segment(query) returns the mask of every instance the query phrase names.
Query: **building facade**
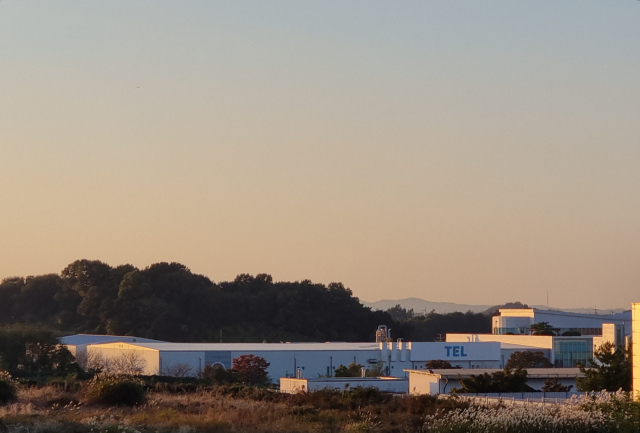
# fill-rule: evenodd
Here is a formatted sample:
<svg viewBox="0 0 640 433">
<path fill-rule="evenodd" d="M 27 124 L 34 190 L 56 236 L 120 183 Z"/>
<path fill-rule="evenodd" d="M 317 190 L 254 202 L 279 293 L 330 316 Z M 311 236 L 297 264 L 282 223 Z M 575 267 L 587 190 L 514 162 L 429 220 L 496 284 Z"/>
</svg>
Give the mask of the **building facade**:
<svg viewBox="0 0 640 433">
<path fill-rule="evenodd" d="M 631 333 L 631 310 L 621 313 L 604 315 L 575 313 L 551 310 L 527 309 L 500 309 L 497 315 L 492 318 L 492 333 L 503 335 L 507 334 L 524 335 L 532 335 L 531 325 L 545 322 L 550 325 L 555 336 L 562 336 L 568 334 L 572 336 L 602 336 L 604 331 L 603 324 L 611 324 L 615 325 L 614 336 L 616 346 L 625 346 L 625 337 L 629 337 Z"/>
</svg>

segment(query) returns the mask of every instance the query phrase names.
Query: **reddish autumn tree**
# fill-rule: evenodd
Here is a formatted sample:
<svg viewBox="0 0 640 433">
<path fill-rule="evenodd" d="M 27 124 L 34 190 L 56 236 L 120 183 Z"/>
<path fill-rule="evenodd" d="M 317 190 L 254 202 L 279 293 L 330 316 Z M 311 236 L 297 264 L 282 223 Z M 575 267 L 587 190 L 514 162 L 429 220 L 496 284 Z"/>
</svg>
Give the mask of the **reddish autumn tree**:
<svg viewBox="0 0 640 433">
<path fill-rule="evenodd" d="M 262 385 L 268 383 L 268 375 L 266 371 L 270 364 L 264 358 L 250 354 L 248 355 L 241 355 L 238 357 L 233 359 L 233 365 L 232 370 L 241 382 L 254 385 Z"/>
</svg>

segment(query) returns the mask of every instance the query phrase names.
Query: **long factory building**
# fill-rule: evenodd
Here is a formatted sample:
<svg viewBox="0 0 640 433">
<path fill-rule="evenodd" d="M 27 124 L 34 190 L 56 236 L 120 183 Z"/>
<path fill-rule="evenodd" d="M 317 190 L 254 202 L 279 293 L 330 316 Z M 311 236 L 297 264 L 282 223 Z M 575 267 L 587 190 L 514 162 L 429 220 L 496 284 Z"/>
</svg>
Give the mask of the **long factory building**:
<svg viewBox="0 0 640 433">
<path fill-rule="evenodd" d="M 313 343 L 171 343 L 128 336 L 124 337 L 91 335 L 66 336 L 60 341 L 69 347 L 76 356 L 111 359 L 133 354 L 139 359 L 140 373 L 148 375 L 168 375 L 176 371 L 188 371 L 191 376 L 201 375 L 206 366 L 220 365 L 231 369 L 234 357 L 251 354 L 265 358 L 270 364 L 268 371 L 270 378 L 275 382 L 281 377 L 294 377 L 315 378 L 322 376 L 331 377 L 339 365 L 360 364 L 366 369 L 379 368 L 385 376 L 406 377 L 405 370 L 424 370 L 429 360 L 444 360 L 459 368 L 468 369 L 502 369 L 514 351 L 541 351 L 555 367 L 574 367 L 593 358 L 593 351 L 605 342 L 626 343 L 631 332 L 630 312 L 622 315 L 580 315 L 553 311 L 521 310 L 502 310 L 494 318 L 494 333 L 514 326 L 495 326 L 517 324 L 521 333 L 465 334 L 446 334 L 446 342 L 420 342 L 388 341 L 385 327 L 380 327 L 376 335 L 378 342 L 349 343 L 341 342 Z M 590 335 L 529 335 L 529 325 L 537 322 L 541 316 L 552 325 L 559 323 L 562 329 L 589 329 Z"/>
<path fill-rule="evenodd" d="M 385 376 L 404 377 L 404 369 L 424 369 L 427 361 L 436 359 L 445 360 L 465 368 L 502 368 L 503 346 L 507 346 L 506 351 L 513 351 L 514 345 L 495 342 L 467 342 L 457 343 L 435 342 L 408 342 L 350 343 L 338 342 L 316 343 L 198 343 L 138 342 L 125 341 L 91 344 L 86 346 L 87 356 L 95 358 L 112 359 L 134 355 L 140 360 L 140 375 L 169 375 L 178 369 L 182 371 L 188 370 L 190 375 L 199 376 L 206 366 L 220 365 L 230 369 L 234 358 L 250 354 L 262 357 L 269 363 L 268 374 L 273 381 L 281 377 L 297 377 L 316 378 L 322 376 L 332 376 L 335 369 L 342 365 L 346 366 L 352 363 L 361 364 L 366 369 L 380 366 Z"/>
</svg>

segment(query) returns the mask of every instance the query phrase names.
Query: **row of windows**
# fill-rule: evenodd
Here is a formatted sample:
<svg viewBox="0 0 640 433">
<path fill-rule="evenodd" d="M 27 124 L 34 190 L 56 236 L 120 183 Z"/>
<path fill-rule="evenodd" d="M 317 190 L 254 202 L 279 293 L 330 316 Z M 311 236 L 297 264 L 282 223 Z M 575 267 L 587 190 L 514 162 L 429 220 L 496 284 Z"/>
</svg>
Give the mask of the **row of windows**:
<svg viewBox="0 0 640 433">
<path fill-rule="evenodd" d="M 602 328 L 560 328 L 559 331 L 560 335 L 565 332 L 578 332 L 582 335 L 586 335 L 601 336 L 602 334 Z"/>
<path fill-rule="evenodd" d="M 583 365 L 587 365 L 589 361 L 593 359 L 592 341 L 590 340 L 571 339 L 573 340 L 554 340 L 554 351 L 555 367 L 575 367 L 579 364 Z"/>
<path fill-rule="evenodd" d="M 566 332 L 576 332 L 581 335 L 598 336 L 602 336 L 602 328 L 554 328 L 553 332 L 560 336 Z M 492 334 L 497 335 L 511 334 L 522 335 L 530 335 L 531 333 L 528 327 L 495 327 Z"/>
</svg>

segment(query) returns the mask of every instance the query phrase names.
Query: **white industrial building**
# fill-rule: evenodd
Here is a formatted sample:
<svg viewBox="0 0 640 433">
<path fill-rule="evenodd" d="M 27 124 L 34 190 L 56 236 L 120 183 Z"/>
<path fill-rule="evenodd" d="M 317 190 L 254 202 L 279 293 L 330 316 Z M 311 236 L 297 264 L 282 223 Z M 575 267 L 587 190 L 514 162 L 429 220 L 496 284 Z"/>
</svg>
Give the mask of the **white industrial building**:
<svg viewBox="0 0 640 433">
<path fill-rule="evenodd" d="M 380 343 L 132 343 L 123 342 L 88 345 L 88 353 L 107 359 L 111 359 L 134 354 L 144 361 L 141 373 L 147 375 L 169 375 L 179 367 L 181 371 L 188 370 L 190 376 L 199 376 L 206 366 L 220 365 L 231 369 L 233 359 L 248 354 L 262 357 L 269 363 L 268 374 L 274 380 L 280 377 L 295 376 L 298 369 L 304 377 L 318 377 L 322 375 L 332 375 L 333 370 L 341 365 L 347 365 L 353 362 L 370 367 L 380 362 Z"/>
<path fill-rule="evenodd" d="M 631 311 L 617 314 L 603 315 L 570 313 L 558 311 L 531 309 L 499 309 L 499 315 L 493 317 L 493 334 L 447 334 L 446 342 L 500 342 L 503 346 L 503 364 L 511 355 L 506 349 L 510 344 L 515 352 L 520 345 L 525 351 L 527 347 L 537 347 L 556 367 L 567 368 L 575 367 L 579 364 L 586 365 L 592 360 L 594 351 L 607 341 L 623 347 L 627 346 L 631 333 Z M 531 325 L 544 322 L 549 323 L 552 335 L 532 335 Z"/>
<path fill-rule="evenodd" d="M 631 335 L 631 311 L 626 311 L 622 313 L 604 315 L 576 313 L 552 310 L 532 309 L 500 309 L 492 319 L 492 334 L 532 335 L 531 327 L 533 324 L 545 322 L 551 326 L 555 336 L 561 336 L 566 333 L 584 336 L 603 336 L 603 324 L 615 324 L 614 340 L 617 345 L 625 345 L 625 338 Z"/>
<path fill-rule="evenodd" d="M 593 359 L 593 354 L 596 349 L 606 342 L 615 342 L 614 324 L 604 324 L 603 336 L 574 336 L 564 337 L 533 335 L 506 335 L 484 334 L 446 334 L 446 341 L 451 343 L 472 342 L 480 343 L 497 342 L 501 343 L 502 351 L 502 364 L 504 365 L 514 351 L 540 351 L 555 367 L 562 368 L 576 367 L 578 364 L 587 365 L 589 361 Z"/>
<path fill-rule="evenodd" d="M 142 342 L 146 343 L 151 342 L 160 342 L 162 341 L 131 336 L 102 335 L 94 334 L 77 334 L 59 338 L 59 342 L 63 345 L 77 358 L 86 357 L 86 350 L 88 345 L 115 342 L 129 342 L 133 343 L 138 342 Z"/>
<path fill-rule="evenodd" d="M 78 358 L 91 355 L 95 358 L 113 360 L 129 356 L 141 361 L 135 371 L 149 375 L 172 375 L 178 372 L 192 376 L 200 376 L 206 366 L 220 365 L 231 369 L 234 357 L 251 354 L 262 357 L 269 363 L 268 373 L 273 382 L 282 377 L 297 377 L 311 379 L 333 376 L 334 369 L 354 362 L 368 369 L 378 368 L 385 377 L 406 377 L 405 370 L 425 370 L 429 360 L 444 360 L 459 368 L 471 370 L 503 368 L 514 351 L 540 351 L 557 367 L 574 367 L 579 363 L 585 364 L 593 358 L 593 351 L 607 340 L 624 344 L 625 338 L 631 331 L 630 314 L 614 315 L 587 315 L 530 309 L 502 309 L 493 320 L 495 334 L 447 334 L 445 342 L 386 342 L 390 338 L 384 326 L 379 327 L 376 337 L 384 341 L 365 343 L 328 342 L 324 343 L 169 343 L 129 336 L 76 335 L 62 338 L 61 343 L 66 345 Z M 531 324 L 545 321 L 557 331 L 569 330 L 575 336 L 529 335 Z"/>
<path fill-rule="evenodd" d="M 232 368 L 232 360 L 238 356 L 250 354 L 262 357 L 269 363 L 268 374 L 274 380 L 283 377 L 317 378 L 323 376 L 333 376 L 333 371 L 341 365 L 348 365 L 353 362 L 363 365 L 365 369 L 380 368 L 385 376 L 404 377 L 404 369 L 424 369 L 427 361 L 434 360 L 445 360 L 458 367 L 468 369 L 503 368 L 503 351 L 513 351 L 513 345 L 504 345 L 498 342 L 462 342 L 458 343 L 436 342 L 326 343 L 161 343 L 123 342 L 88 344 L 87 351 L 93 358 L 116 359 L 133 355 L 141 361 L 140 373 L 147 375 L 170 374 L 174 371 L 188 371 L 191 376 L 199 376 L 203 371 L 205 366 L 218 364 L 228 368 Z M 528 347 L 517 346 L 524 351 Z"/>
</svg>

